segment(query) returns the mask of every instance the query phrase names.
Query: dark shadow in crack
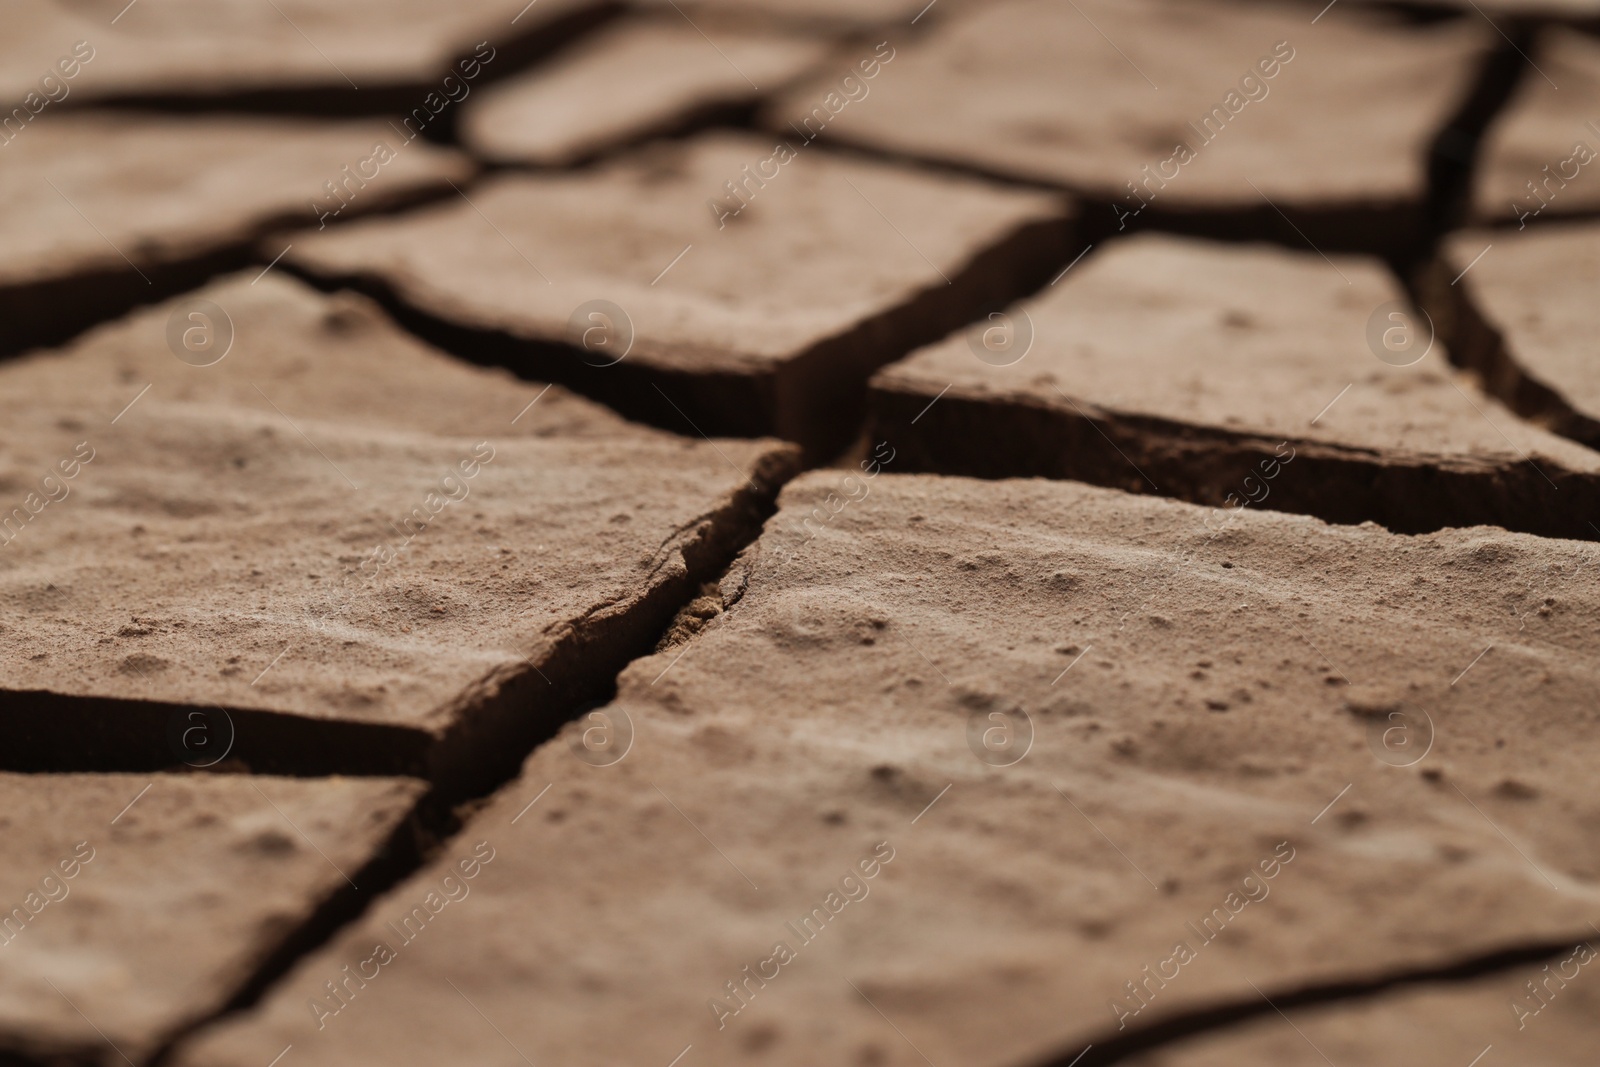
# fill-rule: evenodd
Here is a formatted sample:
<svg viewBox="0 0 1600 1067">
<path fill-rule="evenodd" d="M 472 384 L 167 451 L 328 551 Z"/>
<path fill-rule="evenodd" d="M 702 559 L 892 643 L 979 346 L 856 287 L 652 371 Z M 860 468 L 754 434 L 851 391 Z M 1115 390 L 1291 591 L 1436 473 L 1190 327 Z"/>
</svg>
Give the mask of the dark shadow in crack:
<svg viewBox="0 0 1600 1067">
<path fill-rule="evenodd" d="M 353 289 L 377 301 L 404 328 L 446 352 L 479 365 L 501 366 L 526 379 L 554 382 L 608 406 L 628 418 L 686 436 L 741 437 L 776 436 L 801 444 L 807 463 L 825 463 L 856 439 L 865 413 L 866 381 L 877 369 L 1043 287 L 1081 247 L 1073 238 L 1074 222 L 1066 217 L 1024 224 L 962 264 L 948 285 L 933 285 L 817 343 L 783 363 L 739 373 L 683 371 L 634 359 L 599 368 L 586 363 L 580 350 L 566 344 L 520 337 L 502 330 L 461 325 L 416 306 L 381 278 L 366 274 L 323 277 L 301 268 L 279 266 L 321 290 Z"/>
<path fill-rule="evenodd" d="M 300 231 L 316 219 L 310 210 L 280 213 L 240 227 L 240 234 L 163 263 L 144 262 L 140 267 L 95 270 L 0 286 L 0 360 L 34 349 L 62 345 L 104 323 L 113 321 L 140 307 L 151 305 L 200 287 L 216 277 L 268 262 L 259 252 L 262 243 L 275 235 Z M 351 207 L 335 225 L 366 217 L 396 214 L 459 194 L 445 182 L 388 194 L 375 194 L 371 199 Z"/>
<path fill-rule="evenodd" d="M 931 405 L 925 393 L 877 383 L 871 393 L 873 439 L 887 439 L 898 451 L 897 466 L 905 470 L 994 479 L 1028 477 L 1076 480 L 1137 493 L 1148 493 L 1215 507 L 1260 463 L 1281 457 L 1279 439 L 1141 415 L 1103 411 L 1084 400 L 1077 412 L 1036 400 L 944 395 Z M 1259 504 L 1272 510 L 1312 515 L 1335 524 L 1375 522 L 1397 533 L 1426 533 L 1449 527 L 1495 525 L 1517 532 L 1582 540 L 1600 539 L 1586 518 L 1600 510 L 1600 475 L 1567 470 L 1542 457 L 1537 463 L 1510 458 L 1500 463 L 1434 455 L 1388 456 L 1380 452 L 1292 439 L 1294 465 Z"/>
<path fill-rule="evenodd" d="M 268 86 L 219 92 L 201 90 L 97 95 L 78 93 L 57 106 L 64 110 L 97 110 L 130 109 L 181 114 L 242 114 L 340 118 L 400 116 L 421 105 L 428 94 L 441 92 L 441 82 L 474 54 L 470 49 L 442 65 L 433 76 L 411 80 L 366 83 L 355 91 L 347 80 L 330 74 L 326 83 L 292 87 Z M 481 65 L 473 89 L 519 75 L 629 10 L 623 0 L 604 0 L 574 10 L 542 26 L 532 19 L 527 30 L 516 30 L 503 39 L 485 41 L 496 50 L 491 62 Z M 452 143 L 454 105 L 444 112 L 447 128 L 431 128 L 426 135 L 433 140 Z"/>
<path fill-rule="evenodd" d="M 1434 967 L 1409 969 L 1372 977 L 1355 977 L 1345 980 L 1276 990 L 1259 997 L 1188 1011 L 1148 1027 L 1086 1035 L 1083 1042 L 1026 1062 L 1019 1067 L 1108 1067 L 1150 1050 L 1173 1045 L 1190 1038 L 1216 1033 L 1258 1017 L 1289 1009 L 1370 997 L 1395 989 L 1413 985 L 1461 982 L 1557 957 L 1588 937 L 1587 931 L 1565 940 L 1505 949 Z"/>
</svg>

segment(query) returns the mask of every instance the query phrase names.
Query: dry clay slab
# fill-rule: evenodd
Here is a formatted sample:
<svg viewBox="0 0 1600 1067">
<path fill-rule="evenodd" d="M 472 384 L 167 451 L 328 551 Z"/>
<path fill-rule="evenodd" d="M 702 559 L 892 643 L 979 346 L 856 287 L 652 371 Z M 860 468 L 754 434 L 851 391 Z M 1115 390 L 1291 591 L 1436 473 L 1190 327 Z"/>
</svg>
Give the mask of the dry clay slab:
<svg viewBox="0 0 1600 1067">
<path fill-rule="evenodd" d="M 620 22 L 568 50 L 556 60 L 487 90 L 463 111 L 462 134 L 467 144 L 486 159 L 554 166 L 569 165 L 626 142 L 685 128 L 743 108 L 819 63 L 828 52 L 828 41 L 766 31 L 694 24 L 674 16 L 670 19 L 634 19 Z"/>
<path fill-rule="evenodd" d="M 328 902 L 364 879 L 364 867 L 384 851 L 425 787 L 419 782 L 379 779 L 302 780 L 264 777 L 0 774 L 4 830 L 0 857 L 0 1050 L 45 1062 L 103 1063 L 142 1062 L 176 1032 L 217 1012 Z"/>
<path fill-rule="evenodd" d="M 1443 323 L 1448 324 L 1452 356 L 1481 376 L 1492 393 L 1530 419 L 1592 447 L 1600 447 L 1600 384 L 1596 375 L 1594 295 L 1600 282 L 1600 226 L 1589 224 L 1542 228 L 1517 234 L 1494 231 L 1466 232 L 1451 238 L 1427 288 Z"/>
<path fill-rule="evenodd" d="M 1593 105 L 1600 93 L 1600 40 L 1564 28 L 1547 30 L 1534 57 L 1537 69 L 1527 70 L 1513 99 L 1487 132 L 1481 152 L 1473 204 L 1474 214 L 1483 222 L 1517 222 L 1519 230 L 1536 221 L 1569 214 L 1593 212 L 1600 204 L 1600 113 Z"/>
<path fill-rule="evenodd" d="M 1370 520 L 1411 533 L 1451 525 L 1494 524 L 1541 534 L 1589 538 L 1600 536 L 1586 521 L 1600 502 L 1600 455 L 1520 421 L 1451 369 L 1428 327 L 1377 261 L 1141 234 L 1090 256 L 1037 298 L 886 368 L 873 380 L 871 401 L 879 435 L 889 438 L 910 467 L 980 475 L 1066 477 L 1230 507 L 1257 505 L 1352 523 Z"/>
<path fill-rule="evenodd" d="M 667 1063 L 691 1045 L 698 1064 L 1020 1064 L 1073 1056 L 1207 1011 L 1323 984 L 1429 972 L 1504 951 L 1571 944 L 1600 902 L 1600 839 L 1589 781 L 1600 736 L 1588 710 L 1600 660 L 1594 546 L 1471 528 L 1413 538 L 1264 511 L 1242 515 L 1214 538 L 1207 509 L 1075 484 L 897 476 L 886 452 L 857 470 L 808 473 L 784 491 L 782 510 L 720 588 L 726 609 L 699 637 L 628 667 L 616 699 L 540 750 L 465 832 L 502 856 L 461 911 L 401 945 L 397 926 L 444 866 L 429 868 L 292 971 L 260 1007 L 203 1034 L 174 1060 L 188 1067 L 255 1067 L 290 1043 L 307 1065 L 513 1060 L 507 1041 L 530 1062 Z M 371 979 L 379 944 L 401 957 Z"/>
<path fill-rule="evenodd" d="M 826 454 L 853 434 L 864 379 L 881 364 L 969 320 L 986 304 L 1038 285 L 1064 257 L 1068 240 L 1067 206 L 1055 196 L 814 152 L 799 156 L 754 135 L 714 134 L 636 154 L 582 174 L 499 177 L 476 187 L 470 200 L 297 238 L 287 260 L 301 269 L 375 290 L 409 314 L 408 324 L 457 350 L 493 354 L 533 376 L 571 383 L 629 413 L 685 433 L 778 434 Z"/>
<path fill-rule="evenodd" d="M 348 0 L 332 5 L 309 0 L 166 0 L 125 4 L 21 0 L 8 7 L 9 44 L 0 71 L 7 108 L 26 103 L 27 92 L 64 105 L 127 99 L 162 104 L 266 103 L 283 108 L 315 103 L 317 112 L 372 112 L 417 104 L 413 97 L 431 90 L 461 92 L 442 80 L 513 64 L 523 54 L 549 46 L 619 5 L 591 0 L 463 0 L 445 5 L 428 0 Z M 69 79 L 59 60 L 73 57 L 72 43 L 83 40 L 88 61 Z"/>
<path fill-rule="evenodd" d="M 649 648 L 678 606 L 752 534 L 794 455 L 776 442 L 702 442 L 634 426 L 584 400 L 457 363 L 400 332 L 362 297 L 325 297 L 275 273 L 254 282 L 240 276 L 90 334 L 70 349 L 28 357 L 0 369 L 4 433 L 0 483 L 0 626 L 7 634 L 0 711 L 14 768 L 146 768 L 198 761 L 170 732 L 196 708 L 238 735 L 231 754 L 253 768 L 419 774 L 453 787 L 493 781 L 590 690 L 603 691 L 626 660 Z"/>
<path fill-rule="evenodd" d="M 1113 231 L 1150 222 L 1237 230 L 1242 224 L 1299 244 L 1308 238 L 1325 248 L 1397 247 L 1412 238 L 1425 198 L 1427 145 L 1464 100 L 1489 27 L 1452 24 L 1415 29 L 1335 7 L 1313 25 L 1298 8 L 1201 2 L 1015 0 L 973 6 L 916 42 L 903 42 L 875 82 L 803 82 L 770 110 L 770 128 L 803 139 L 822 137 L 1071 189 L 1091 201 L 1085 216 L 1095 228 Z"/>
<path fill-rule="evenodd" d="M 1579 939 L 1542 963 L 1518 967 L 1466 982 L 1401 988 L 1372 999 L 1287 1011 L 1290 1022 L 1270 1011 L 1248 1026 L 1170 1046 L 1126 1061 L 1130 1067 L 1279 1067 L 1285 1063 L 1326 1062 L 1384 1067 L 1461 1067 L 1481 1056 L 1480 1063 L 1537 1064 L 1541 1067 L 1586 1067 L 1594 1061 L 1594 1026 L 1600 1011 L 1600 986 L 1588 980 L 1600 955 L 1600 936 L 1579 930 Z"/>
<path fill-rule="evenodd" d="M 47 115 L 4 149 L 0 194 L 8 205 L 0 231 L 7 254 L 0 268 L 0 352 L 54 342 L 90 323 L 163 296 L 246 259 L 252 242 L 271 228 L 292 223 L 325 225 L 441 190 L 470 176 L 473 166 L 457 153 L 418 141 L 406 144 L 389 124 L 377 121 L 322 123 L 250 118 L 164 118 L 119 114 Z"/>
</svg>

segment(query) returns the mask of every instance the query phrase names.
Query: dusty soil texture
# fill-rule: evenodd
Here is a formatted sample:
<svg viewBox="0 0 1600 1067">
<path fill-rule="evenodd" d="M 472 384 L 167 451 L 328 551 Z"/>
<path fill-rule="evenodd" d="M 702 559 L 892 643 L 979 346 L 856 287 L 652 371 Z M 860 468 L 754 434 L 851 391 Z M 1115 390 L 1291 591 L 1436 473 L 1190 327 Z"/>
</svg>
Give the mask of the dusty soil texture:
<svg viewBox="0 0 1600 1067">
<path fill-rule="evenodd" d="M 461 89 L 440 85 L 446 76 L 477 78 L 564 37 L 619 4 L 582 0 L 462 0 L 443 4 L 428 0 L 343 0 L 333 5 L 310 0 L 274 0 L 264 3 L 165 0 L 128 4 L 24 0 L 7 13 L 13 43 L 0 63 L 0 81 L 6 101 L 39 91 L 38 78 L 47 73 L 65 74 L 56 64 L 63 56 L 82 60 L 61 103 L 145 102 L 171 107 L 247 106 L 371 113 L 421 104 L 420 95 L 430 91 L 459 93 Z M 75 55 L 71 45 L 81 40 L 87 47 Z"/>
<path fill-rule="evenodd" d="M 385 121 L 318 123 L 272 118 L 196 118 L 112 113 L 48 115 L 4 148 L 0 195 L 9 206 L 0 225 L 7 254 L 0 268 L 0 353 L 57 341 L 93 322 L 195 285 L 218 270 L 246 262 L 253 241 L 276 227 L 322 223 L 405 203 L 468 179 L 475 165 L 455 152 L 419 141 L 405 145 Z M 374 151 L 381 142 L 391 158 Z"/>
<path fill-rule="evenodd" d="M 386 779 L 306 781 L 265 777 L 93 775 L 21 775 L 0 773 L 0 899 L 6 912 L 0 935 L 0 1040 L 6 1049 L 50 1062 L 124 1062 L 117 1053 L 143 1061 L 185 1026 L 221 1009 L 325 902 L 342 894 L 401 826 L 424 787 L 420 782 Z"/>
<path fill-rule="evenodd" d="M 1228 1034 L 1200 1039 L 1125 1061 L 1132 1067 L 1276 1067 L 1288 1063 L 1331 1061 L 1375 1067 L 1458 1067 L 1481 1055 L 1484 1064 L 1493 1056 L 1502 1062 L 1557 1067 L 1585 1067 L 1593 1062 L 1594 1021 L 1600 1014 L 1600 984 L 1589 981 L 1600 937 L 1579 931 L 1580 939 L 1545 964 L 1527 966 L 1460 985 L 1402 987 L 1372 999 L 1343 1003 L 1320 1010 L 1289 1011 L 1290 1022 L 1274 1013 Z"/>
<path fill-rule="evenodd" d="M 792 449 L 774 442 L 704 442 L 633 426 L 583 400 L 456 363 L 399 332 L 362 297 L 325 297 L 277 274 L 253 284 L 242 275 L 92 333 L 72 349 L 13 362 L 0 369 L 7 433 L 0 623 L 7 635 L 0 706 L 14 766 L 161 767 L 176 763 L 163 727 L 183 707 L 227 710 L 240 735 L 235 754 L 255 769 L 420 773 L 453 782 L 478 780 L 551 716 L 652 644 L 681 598 L 723 567 L 793 461 Z M 189 366 L 167 349 L 168 329 L 217 315 L 217 306 L 232 320 L 233 349 L 215 366 Z"/>
<path fill-rule="evenodd" d="M 1413 538 L 1261 511 L 1211 530 L 1211 510 L 1075 484 L 892 475 L 874 460 L 855 473 L 814 471 L 785 489 L 780 512 L 720 585 L 725 610 L 689 643 L 636 662 L 621 675 L 618 696 L 530 757 L 522 776 L 479 813 L 459 840 L 491 842 L 497 854 L 462 905 L 402 947 L 395 923 L 462 858 L 449 850 L 301 965 L 258 1007 L 199 1035 L 174 1062 L 189 1067 L 248 1067 L 290 1044 L 306 1064 L 508 1060 L 507 1042 L 531 1062 L 668 1062 L 691 1044 L 697 1063 L 1066 1063 L 1091 1043 L 1114 1048 L 1218 1008 L 1261 1009 L 1262 996 L 1446 970 L 1510 949 L 1568 944 L 1586 933 L 1596 900 L 1595 801 L 1588 785 L 1597 644 L 1594 546 L 1475 528 Z M 382 945 L 400 957 L 381 977 L 334 1000 L 323 985 Z"/>
<path fill-rule="evenodd" d="M 1448 242 L 1425 290 L 1431 307 L 1436 307 L 1451 336 L 1451 350 L 1458 362 L 1474 370 L 1493 394 L 1531 420 L 1592 447 L 1600 446 L 1600 384 L 1595 375 L 1595 346 L 1590 319 L 1600 278 L 1600 225 L 1590 224 L 1533 228 L 1521 233 L 1483 231 L 1460 233 Z"/>
<path fill-rule="evenodd" d="M 1587 524 L 1600 500 L 1600 454 L 1523 423 L 1454 372 L 1391 276 L 1374 261 L 1139 234 L 1086 258 L 1044 294 L 884 369 L 872 382 L 873 431 L 899 449 L 908 468 L 980 475 L 1065 477 L 1229 507 L 1257 505 L 1352 523 L 1372 520 L 1406 532 L 1485 523 L 1545 534 L 1598 537 Z"/>
<path fill-rule="evenodd" d="M 830 50 L 828 39 L 805 40 L 788 33 L 692 23 L 675 16 L 619 21 L 549 63 L 493 87 L 465 106 L 461 135 L 476 153 L 490 160 L 556 166 L 571 165 L 628 142 L 697 125 L 724 115 L 734 116 L 760 98 L 763 88 L 773 90 L 820 63 Z M 648 80 L 651 92 L 639 93 L 639 79 Z"/>
<path fill-rule="evenodd" d="M 1481 222 L 1516 222 L 1521 229 L 1541 219 L 1594 211 L 1600 207 L 1600 111 L 1594 104 L 1600 93 L 1600 41 L 1589 35 L 1565 29 L 1551 29 L 1540 39 L 1535 60 L 1539 70 L 1525 72 L 1515 97 L 1491 126 L 1481 151 L 1483 155 L 1473 199 L 1473 212 Z"/>
<path fill-rule="evenodd" d="M 481 184 L 469 202 L 447 203 L 406 216 L 297 236 L 287 262 L 327 282 L 346 281 L 378 293 L 423 322 L 413 324 L 463 353 L 494 353 L 527 374 L 572 384 L 629 414 L 687 434 L 776 435 L 803 443 L 814 457 L 831 456 L 856 433 L 863 385 L 873 369 L 975 317 L 981 308 L 1041 285 L 1068 248 L 1069 208 L 1058 196 L 828 154 L 783 156 L 769 139 L 743 134 L 711 134 L 632 156 L 577 175 L 500 176 Z"/>
<path fill-rule="evenodd" d="M 1338 6 L 1312 25 L 1297 6 L 1208 2 L 1011 0 L 975 6 L 918 41 L 895 41 L 892 57 L 859 100 L 850 100 L 828 77 L 798 86 L 770 109 L 771 128 L 1068 188 L 1091 202 L 1085 216 L 1098 231 L 1153 224 L 1216 232 L 1258 232 L 1303 245 L 1308 238 L 1323 248 L 1402 248 L 1419 236 L 1429 142 L 1462 103 L 1492 30 L 1464 22 L 1415 28 Z"/>
<path fill-rule="evenodd" d="M 0 1067 L 1206 1067 L 1210 1064 L 1593 1067 L 1600 937 L 1600 396 L 1591 369 L 1600 268 L 1600 0 L 13 0 L 0 14 Z"/>
</svg>

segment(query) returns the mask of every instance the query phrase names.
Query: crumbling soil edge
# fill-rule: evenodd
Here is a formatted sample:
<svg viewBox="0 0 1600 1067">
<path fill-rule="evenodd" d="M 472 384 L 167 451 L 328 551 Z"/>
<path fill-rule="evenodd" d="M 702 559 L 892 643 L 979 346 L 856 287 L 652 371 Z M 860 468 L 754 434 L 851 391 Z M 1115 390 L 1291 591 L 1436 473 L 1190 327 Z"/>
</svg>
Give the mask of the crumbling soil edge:
<svg viewBox="0 0 1600 1067">
<path fill-rule="evenodd" d="M 766 456 L 724 503 L 669 540 L 657 572 L 666 576 L 629 605 L 598 608 L 577 624 L 564 627 L 538 667 L 488 679 L 470 699 L 477 710 L 461 718 L 462 727 L 443 736 L 430 755 L 434 787 L 355 879 L 360 891 L 342 885 L 255 970 L 221 1009 L 191 1021 L 172 1034 L 143 1067 L 161 1067 L 184 1039 L 227 1016 L 253 1007 L 301 958 L 326 943 L 385 894 L 435 856 L 466 823 L 464 812 L 516 779 L 526 758 L 585 710 L 614 696 L 617 676 L 633 660 L 653 653 L 687 606 L 732 566 L 739 554 L 759 537 L 767 519 L 777 512 L 776 498 L 783 485 L 799 473 L 798 455 L 793 449 Z"/>
<path fill-rule="evenodd" d="M 403 776 L 428 780 L 446 806 L 488 794 L 515 775 L 528 752 L 550 737 L 582 707 L 609 695 L 616 675 L 633 659 L 649 653 L 673 618 L 758 535 L 766 518 L 775 512 L 778 490 L 800 470 L 796 450 L 786 447 L 763 456 L 747 478 L 711 509 L 673 533 L 657 551 L 654 571 L 640 580 L 640 591 L 592 609 L 582 618 L 553 631 L 535 660 L 489 672 L 433 717 L 454 725 L 431 731 L 428 726 L 324 719 L 253 708 L 0 688 L 0 728 L 9 742 L 0 751 L 0 770 L 18 773 L 249 773 L 294 777 Z M 217 762 L 185 764 L 177 735 L 190 726 L 202 727 L 217 746 Z"/>
<path fill-rule="evenodd" d="M 120 319 L 132 311 L 200 288 L 217 277 L 267 262 L 258 249 L 270 238 L 303 230 L 315 219 L 309 210 L 283 210 L 245 226 L 241 236 L 222 239 L 199 251 L 165 261 L 90 270 L 0 287 L 0 361 L 34 349 L 63 346 L 98 326 Z M 371 196 L 351 203 L 335 225 L 370 216 L 398 214 L 419 206 L 458 195 L 447 180 L 440 180 L 401 190 L 376 189 Z"/>
<path fill-rule="evenodd" d="M 1553 958 L 1571 951 L 1573 945 L 1590 939 L 1586 931 L 1567 939 L 1502 949 L 1450 963 L 1399 970 L 1370 977 L 1357 977 L 1287 988 L 1265 996 L 1195 1009 L 1132 1032 L 1104 1031 L 1087 1052 L 1078 1044 L 1024 1063 L 1021 1067 L 1106 1067 L 1151 1050 L 1176 1044 L 1191 1038 L 1218 1033 L 1261 1016 L 1292 1008 L 1362 999 L 1409 986 L 1443 983 L 1459 983 Z"/>
<path fill-rule="evenodd" d="M 1479 379 L 1483 391 L 1495 397 L 1522 418 L 1591 448 L 1600 448 L 1600 421 L 1573 407 L 1562 394 L 1525 369 L 1512 354 L 1501 331 L 1474 299 L 1473 280 L 1466 276 L 1452 283 L 1450 265 L 1442 258 L 1437 258 L 1414 276 L 1411 287 L 1413 302 L 1426 311 L 1453 364 L 1473 373 Z"/>
<path fill-rule="evenodd" d="M 1600 423 L 1572 407 L 1561 394 L 1521 367 L 1508 349 L 1503 335 L 1473 299 L 1471 278 L 1455 278 L 1441 251 L 1446 236 L 1468 224 L 1473 213 L 1473 196 L 1480 167 L 1482 147 L 1489 128 L 1503 112 L 1532 69 L 1528 55 L 1538 55 L 1544 19 L 1520 18 L 1504 20 L 1505 41 L 1484 61 L 1475 88 L 1451 123 L 1439 134 L 1430 151 L 1430 213 L 1426 248 L 1414 260 L 1393 264 L 1414 305 L 1426 312 L 1452 363 L 1475 374 L 1482 388 L 1525 420 L 1590 447 L 1600 447 Z M 1593 211 L 1555 217 L 1535 225 L 1557 225 L 1594 216 Z M 1488 226 L 1508 229 L 1508 219 Z"/>
<path fill-rule="evenodd" d="M 872 434 L 897 448 L 896 469 L 993 479 L 1027 477 L 1067 479 L 1210 506 L 1240 505 L 1265 490 L 1253 503 L 1264 508 L 1311 515 L 1338 525 L 1372 521 L 1400 534 L 1426 533 L 1449 527 L 1491 525 L 1542 536 L 1596 541 L 1600 536 L 1582 517 L 1600 509 L 1600 477 L 1565 470 L 1547 459 L 1491 465 L 1460 457 L 1424 455 L 1385 458 L 1382 453 L 1291 439 L 1287 441 L 1151 417 L 1110 412 L 1080 400 L 1078 413 L 1027 397 L 964 397 L 952 391 L 930 405 L 928 395 L 879 380 L 871 388 Z M 1279 463 L 1275 478 L 1261 478 L 1262 463 Z"/>
<path fill-rule="evenodd" d="M 743 548 L 758 538 L 766 519 L 776 512 L 776 500 L 782 485 L 799 473 L 798 453 L 791 448 L 768 454 L 724 502 L 674 538 L 658 554 L 662 562 L 649 588 L 632 600 L 598 608 L 579 621 L 557 631 L 538 668 L 506 672 L 484 679 L 477 691 L 462 700 L 472 706 L 440 740 L 432 755 L 432 780 L 449 801 L 486 796 L 517 776 L 526 757 L 584 710 L 614 695 L 616 677 L 632 660 L 650 654 L 682 608 L 700 595 L 701 586 L 722 574 Z"/>
<path fill-rule="evenodd" d="M 413 807 L 368 860 L 353 873 L 355 884 L 371 887 L 390 886 L 421 863 L 426 844 L 444 831 L 436 817 Z M 74 1047 L 46 1046 L 25 1031 L 0 1032 L 0 1067 L 108 1067 L 125 1061 L 120 1048 L 115 1056 L 109 1038 Z M 252 982 L 280 967 L 285 969 L 301 954 L 319 942 L 307 942 L 329 923 L 340 923 L 358 897 L 343 883 L 318 904 L 309 919 L 280 944 L 256 971 Z M 145 1062 L 152 1063 L 165 1051 L 164 1047 Z M 238 996 L 253 992 L 251 986 L 246 986 Z"/>
<path fill-rule="evenodd" d="M 1037 292 L 1073 254 L 1075 225 L 1069 208 L 1059 217 L 1022 223 L 951 272 L 951 283 L 930 285 L 901 302 L 812 347 L 780 367 L 757 372 L 683 372 L 636 358 L 605 367 L 593 366 L 570 344 L 524 338 L 500 329 L 459 325 L 423 308 L 389 282 L 373 273 L 325 274 L 299 266 L 279 266 L 326 293 L 350 289 L 374 299 L 401 327 L 445 352 L 478 365 L 504 367 L 523 378 L 560 384 L 633 420 L 681 435 L 747 438 L 772 435 L 801 444 L 808 466 L 828 461 L 856 438 L 864 417 L 867 381 L 876 370 L 998 309 Z"/>
<path fill-rule="evenodd" d="M 195 748 L 195 760 L 186 767 L 176 743 L 186 729 L 203 731 L 200 735 L 228 753 L 212 764 L 219 773 L 251 773 L 295 777 L 322 777 L 331 775 L 427 777 L 429 748 L 436 739 L 423 729 L 393 724 L 325 720 L 263 710 L 0 688 L 0 732 L 8 741 L 0 750 L 0 770 L 15 773 L 140 773 L 183 772 L 209 761 Z"/>
<path fill-rule="evenodd" d="M 1265 242 L 1293 249 L 1381 256 L 1405 274 L 1428 258 L 1442 236 L 1461 224 L 1470 205 L 1471 189 L 1485 132 L 1509 101 L 1527 70 L 1522 54 L 1531 51 L 1537 31 L 1548 19 L 1500 19 L 1504 33 L 1484 55 L 1458 106 L 1429 143 L 1423 158 L 1426 176 L 1423 197 L 1417 201 L 1346 199 L 1281 211 L 1270 204 L 1173 210 L 1156 202 L 1127 224 L 1117 222 L 1124 204 L 1099 191 L 1052 178 L 985 166 L 962 158 L 876 145 L 871 138 L 833 130 L 814 142 L 840 154 L 899 165 L 916 170 L 977 178 L 1011 187 L 1066 193 L 1082 205 L 1080 226 L 1082 238 L 1094 244 L 1139 232 L 1167 232 L 1227 242 Z M 1393 3 L 1372 6 L 1394 18 L 1421 25 L 1471 17 L 1448 5 Z M 755 120 L 767 132 L 784 138 L 794 132 L 766 111 Z"/>
<path fill-rule="evenodd" d="M 288 934 L 254 969 L 246 981 L 220 1010 L 207 1012 L 186 1022 L 153 1053 L 143 1067 L 153 1067 L 165 1061 L 179 1038 L 219 1017 L 255 1004 L 271 985 L 289 971 L 298 960 L 330 939 L 339 929 L 358 918 L 377 899 L 426 863 L 462 825 L 453 813 L 439 804 L 436 794 L 425 795 L 366 863 L 350 879 L 359 890 L 341 881 L 300 926 Z"/>
<path fill-rule="evenodd" d="M 421 104 L 429 92 L 441 92 L 441 81 L 474 53 L 469 47 L 429 76 L 414 81 L 368 82 L 356 92 L 344 78 L 330 78 L 325 84 L 294 87 L 267 87 L 220 92 L 184 91 L 121 94 L 101 96 L 79 94 L 59 107 L 77 111 L 116 110 L 158 111 L 173 114 L 259 114 L 323 118 L 400 117 Z M 624 0 L 607 0 L 593 5 L 580 7 L 548 24 L 531 23 L 526 30 L 516 31 L 503 41 L 488 40 L 496 51 L 492 61 L 481 66 L 473 88 L 514 77 L 629 10 Z M 442 113 L 439 123 L 431 123 L 423 136 L 436 140 L 449 140 L 449 133 L 437 128 L 446 124 L 453 131 L 454 106 Z"/>
</svg>

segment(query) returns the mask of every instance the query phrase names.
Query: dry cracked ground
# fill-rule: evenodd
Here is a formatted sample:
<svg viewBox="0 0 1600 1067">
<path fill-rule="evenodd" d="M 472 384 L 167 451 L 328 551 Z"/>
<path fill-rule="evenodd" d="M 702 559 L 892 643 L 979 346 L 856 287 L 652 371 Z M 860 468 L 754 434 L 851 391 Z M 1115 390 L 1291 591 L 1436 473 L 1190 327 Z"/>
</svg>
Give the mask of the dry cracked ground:
<svg viewBox="0 0 1600 1067">
<path fill-rule="evenodd" d="M 847 1067 L 1591 1067 L 1600 1033 L 1600 374 L 1600 0 L 47 0 L 13 0 L 0 17 L 0 1057 L 3 1067 L 832 1066 Z"/>
</svg>

